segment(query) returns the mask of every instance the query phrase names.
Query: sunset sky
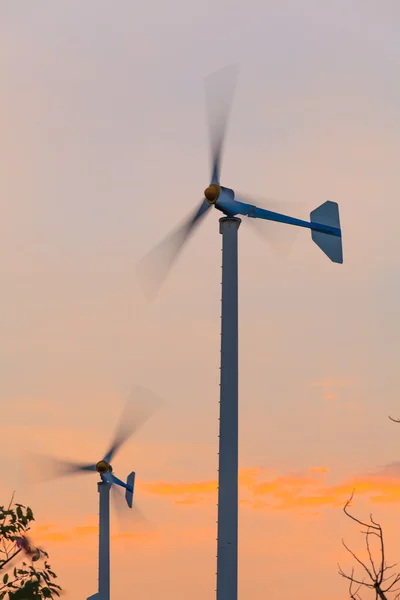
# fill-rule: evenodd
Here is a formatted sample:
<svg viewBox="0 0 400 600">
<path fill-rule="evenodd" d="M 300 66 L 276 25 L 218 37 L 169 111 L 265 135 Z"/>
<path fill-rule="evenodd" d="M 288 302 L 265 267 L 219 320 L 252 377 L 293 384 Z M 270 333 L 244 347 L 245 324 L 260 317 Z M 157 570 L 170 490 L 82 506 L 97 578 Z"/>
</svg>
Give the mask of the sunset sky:
<svg viewBox="0 0 400 600">
<path fill-rule="evenodd" d="M 386 466 L 400 460 L 400 427 L 387 418 L 400 416 L 400 317 L 400 234 L 400 82 L 400 6 L 396 0 L 168 0 L 36 0 L 2 0 L 0 7 L 0 275 L 1 504 L 7 503 L 14 489 L 17 501 L 31 506 L 38 520 L 31 535 L 46 549 L 68 599 L 81 600 L 97 591 L 97 491 L 95 475 L 32 485 L 22 477 L 23 455 L 32 450 L 78 460 L 98 461 L 104 454 L 125 399 L 136 384 L 148 388 L 163 400 L 161 407 L 126 446 L 112 466 L 123 480 L 132 469 L 137 473 L 136 499 L 149 524 L 132 523 L 125 533 L 112 521 L 112 599 L 199 600 L 215 597 L 216 492 L 219 374 L 221 243 L 216 212 L 211 210 L 152 306 L 145 303 L 135 271 L 140 258 L 192 210 L 209 182 L 209 158 L 203 77 L 233 62 L 240 66 L 222 173 L 222 184 L 255 196 L 268 197 L 302 219 L 327 199 L 340 203 L 345 264 L 333 265 L 303 230 L 298 232 L 290 253 L 275 252 L 244 220 L 239 231 L 240 313 L 240 485 L 239 598 L 255 600 L 337 600 L 348 597 L 347 584 L 337 573 L 337 562 L 350 571 L 352 563 L 341 544 L 342 537 L 356 550 L 363 550 L 363 538 L 341 510 L 355 486 L 354 513 L 365 519 L 371 511 L 386 533 L 388 562 L 400 562 L 400 465 Z M 264 226 L 275 239 L 281 225 Z"/>
</svg>

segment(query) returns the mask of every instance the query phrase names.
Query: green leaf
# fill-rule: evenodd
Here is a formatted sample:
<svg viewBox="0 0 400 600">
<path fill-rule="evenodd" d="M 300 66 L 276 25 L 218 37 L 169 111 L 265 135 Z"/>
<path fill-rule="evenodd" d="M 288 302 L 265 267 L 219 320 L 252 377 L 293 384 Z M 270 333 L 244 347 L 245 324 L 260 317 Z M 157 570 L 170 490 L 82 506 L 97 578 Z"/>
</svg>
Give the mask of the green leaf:
<svg viewBox="0 0 400 600">
<path fill-rule="evenodd" d="M 34 520 L 33 512 L 32 511 L 30 507 L 27 507 L 26 511 L 26 515 L 29 520 L 29 521 Z"/>
<path fill-rule="evenodd" d="M 8 585 L 8 587 L 13 589 L 17 589 L 19 587 L 13 582 L 9 582 Z"/>
<path fill-rule="evenodd" d="M 49 555 L 45 552 L 37 550 L 27 564 L 26 559 L 20 562 L 21 567 L 13 568 L 14 578 L 7 573 L 3 578 L 3 586 L 7 591 L 0 591 L 0 600 L 35 600 L 58 597 L 62 591 L 62 587 L 54 583 L 51 578 L 55 579 L 57 575 L 53 572 L 47 560 Z M 0 506 L 0 541 L 8 548 L 15 547 L 15 542 L 30 529 L 29 525 L 34 519 L 32 508 L 14 502 L 11 508 Z M 2 567 L 2 553 L 0 549 L 0 572 Z M 42 563 L 36 564 L 40 559 L 44 559 Z M 22 554 L 20 560 L 24 558 Z"/>
</svg>

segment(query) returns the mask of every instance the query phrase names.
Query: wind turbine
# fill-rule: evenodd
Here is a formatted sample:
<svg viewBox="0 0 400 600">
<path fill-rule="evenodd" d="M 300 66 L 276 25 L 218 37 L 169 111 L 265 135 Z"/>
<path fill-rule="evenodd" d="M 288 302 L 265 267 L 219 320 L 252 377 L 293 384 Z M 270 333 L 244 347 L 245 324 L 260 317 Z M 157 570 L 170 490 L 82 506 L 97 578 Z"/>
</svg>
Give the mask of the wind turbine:
<svg viewBox="0 0 400 600">
<path fill-rule="evenodd" d="M 145 390 L 136 389 L 134 393 L 135 398 L 141 393 L 141 403 L 135 402 L 130 399 L 126 404 L 122 413 L 113 438 L 108 450 L 101 460 L 95 463 L 84 464 L 46 457 L 37 457 L 36 464 L 43 470 L 49 470 L 49 475 L 46 479 L 62 476 L 97 472 L 101 478 L 98 483 L 99 503 L 99 550 L 98 573 L 98 591 L 86 600 L 110 600 L 110 490 L 117 492 L 116 486 L 125 489 L 125 500 L 128 507 L 132 510 L 135 479 L 135 472 L 131 472 L 127 478 L 126 483 L 114 475 L 111 463 L 122 446 L 143 423 L 150 417 L 154 409 L 153 398 Z M 118 497 L 115 493 L 114 500 L 118 501 Z M 146 401 L 143 392 L 147 395 Z"/>
<path fill-rule="evenodd" d="M 222 235 L 222 299 L 219 442 L 218 498 L 217 571 L 217 600 L 237 600 L 238 558 L 238 231 L 241 221 L 237 215 L 310 229 L 312 239 L 334 263 L 343 263 L 341 231 L 338 204 L 329 200 L 311 212 L 309 222 L 257 207 L 247 197 L 235 195 L 233 189 L 222 186 L 220 180 L 221 161 L 228 116 L 230 111 L 236 79 L 236 68 L 229 67 L 212 74 L 206 81 L 211 149 L 211 177 L 209 186 L 204 190 L 204 198 L 190 217 L 142 260 L 139 266 L 139 275 L 143 276 L 154 268 L 158 271 L 156 286 L 150 291 L 151 296 L 156 291 L 187 240 L 212 207 L 222 213 L 219 230 Z"/>
</svg>

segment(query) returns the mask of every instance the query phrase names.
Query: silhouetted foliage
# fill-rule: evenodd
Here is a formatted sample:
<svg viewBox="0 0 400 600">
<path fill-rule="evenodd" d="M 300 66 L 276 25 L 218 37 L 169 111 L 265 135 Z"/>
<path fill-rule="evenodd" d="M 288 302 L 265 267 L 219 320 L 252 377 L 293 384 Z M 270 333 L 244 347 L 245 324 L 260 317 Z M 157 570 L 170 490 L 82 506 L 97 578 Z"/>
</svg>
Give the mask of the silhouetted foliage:
<svg viewBox="0 0 400 600">
<path fill-rule="evenodd" d="M 47 560 L 49 556 L 45 551 L 34 546 L 26 535 L 30 528 L 30 523 L 35 520 L 31 509 L 20 504 L 14 503 L 14 495 L 6 509 L 5 505 L 0 507 L 0 600 L 28 600 L 49 598 L 53 599 L 61 595 L 61 587 L 52 581 L 57 577 Z"/>
</svg>

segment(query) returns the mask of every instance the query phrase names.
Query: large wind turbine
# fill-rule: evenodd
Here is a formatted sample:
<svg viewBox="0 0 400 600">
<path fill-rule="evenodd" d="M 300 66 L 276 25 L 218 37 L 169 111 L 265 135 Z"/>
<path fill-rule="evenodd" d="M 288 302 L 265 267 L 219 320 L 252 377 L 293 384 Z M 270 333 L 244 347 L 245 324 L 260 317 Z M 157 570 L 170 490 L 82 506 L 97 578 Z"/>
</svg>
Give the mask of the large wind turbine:
<svg viewBox="0 0 400 600">
<path fill-rule="evenodd" d="M 122 446 L 131 436 L 150 416 L 153 411 L 152 399 L 149 395 L 144 403 L 144 390 L 136 389 L 134 396 L 136 400 L 141 393 L 140 405 L 137 401 L 130 400 L 126 403 L 118 424 L 110 447 L 102 459 L 96 463 L 84 464 L 44 457 L 38 457 L 36 463 L 42 471 L 46 470 L 48 474 L 47 478 L 53 478 L 59 476 L 97 472 L 101 478 L 98 483 L 99 501 L 99 550 L 98 573 L 98 592 L 89 597 L 88 600 L 110 600 L 110 490 L 116 491 L 115 485 L 125 489 L 125 499 L 128 507 L 132 509 L 135 478 L 135 471 L 128 475 L 126 483 L 114 475 L 111 463 Z M 118 501 L 118 497 L 115 493 L 115 500 Z"/>
<path fill-rule="evenodd" d="M 225 215 L 219 221 L 219 230 L 222 235 L 222 300 L 219 455 L 217 570 L 217 600 L 237 600 L 238 524 L 238 231 L 241 221 L 238 215 L 310 229 L 312 239 L 334 263 L 343 263 L 341 232 L 338 207 L 336 203 L 328 201 L 311 212 L 309 222 L 257 207 L 245 197 L 237 197 L 232 189 L 222 186 L 220 180 L 221 160 L 226 128 L 236 78 L 234 69 L 229 67 L 210 76 L 206 82 L 211 142 L 211 182 L 204 192 L 204 198 L 190 218 L 142 260 L 140 270 L 143 275 L 156 268 L 158 272 L 156 286 L 150 293 L 154 293 L 166 275 L 185 243 L 212 206 Z"/>
</svg>

